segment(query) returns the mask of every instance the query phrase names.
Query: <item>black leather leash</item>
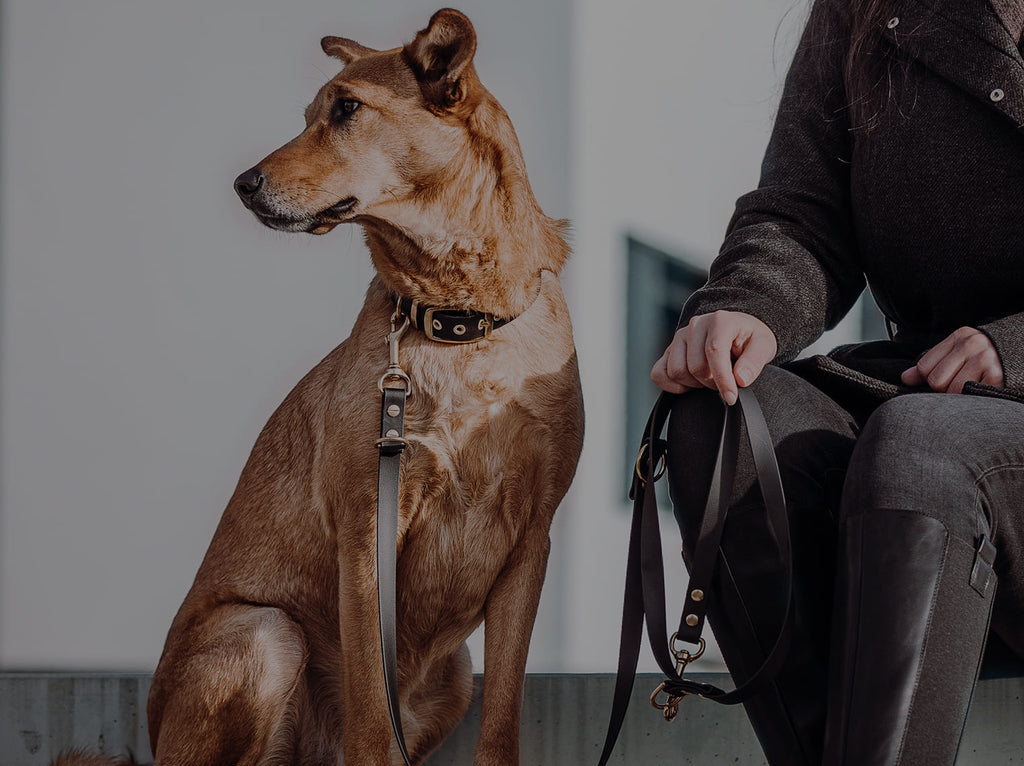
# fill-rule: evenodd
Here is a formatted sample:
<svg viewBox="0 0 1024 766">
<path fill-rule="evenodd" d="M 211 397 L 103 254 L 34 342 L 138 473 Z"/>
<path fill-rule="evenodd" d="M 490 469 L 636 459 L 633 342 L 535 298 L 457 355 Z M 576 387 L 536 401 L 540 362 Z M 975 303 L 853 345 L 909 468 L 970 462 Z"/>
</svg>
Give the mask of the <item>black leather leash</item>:
<svg viewBox="0 0 1024 766">
<path fill-rule="evenodd" d="M 397 309 L 391 320 L 391 332 L 387 337 L 389 348 L 389 366 L 378 383 L 382 395 L 381 428 L 380 437 L 376 443 L 379 454 L 377 517 L 377 572 L 379 619 L 385 687 L 390 717 L 397 742 L 406 766 L 411 766 L 402 727 L 398 689 L 397 654 L 396 582 L 399 498 L 401 458 L 407 443 L 404 437 L 404 419 L 406 402 L 412 392 L 410 380 L 399 364 L 399 341 L 409 326 L 408 317 L 400 326 L 401 312 Z"/>
<path fill-rule="evenodd" d="M 618 670 L 609 727 L 599 766 L 607 764 L 624 720 L 636 674 L 645 620 L 652 652 L 666 679 L 651 696 L 651 702 L 669 722 L 677 715 L 679 702 L 687 695 L 695 695 L 724 704 L 736 704 L 767 688 L 778 674 L 786 654 L 792 630 L 792 552 L 784 493 L 772 443 L 760 406 L 751 390 L 739 388 L 738 405 L 728 406 L 707 502 L 694 552 L 690 576 L 679 627 L 667 642 L 664 573 L 655 482 L 663 473 L 667 443 L 660 437 L 675 397 L 662 393 L 652 410 L 638 456 L 630 495 L 634 503 L 628 555 Z M 743 428 L 744 420 L 766 511 L 784 562 L 787 584 L 786 615 L 776 641 L 761 666 L 742 684 L 730 692 L 681 677 L 687 665 L 702 655 L 705 643 L 701 635 L 704 626 L 713 576 L 716 568 Z M 677 641 L 699 646 L 695 652 L 676 648 Z M 668 701 L 660 704 L 656 698 L 664 691 Z"/>
<path fill-rule="evenodd" d="M 397 598 L 396 587 L 398 523 L 401 458 L 407 443 L 404 437 L 404 419 L 406 402 L 412 394 L 411 381 L 399 364 L 399 342 L 410 325 L 419 329 L 432 341 L 460 344 L 477 342 L 489 338 L 492 331 L 508 323 L 512 319 L 497 319 L 490 313 L 428 307 L 410 299 L 396 297 L 396 307 L 391 319 L 391 331 L 386 338 L 389 348 L 389 365 L 379 382 L 382 399 L 380 439 L 376 442 L 379 452 L 377 519 L 377 573 L 380 632 L 384 678 L 389 712 L 395 737 L 406 766 L 411 766 L 402 726 L 398 688 L 397 655 Z"/>
</svg>

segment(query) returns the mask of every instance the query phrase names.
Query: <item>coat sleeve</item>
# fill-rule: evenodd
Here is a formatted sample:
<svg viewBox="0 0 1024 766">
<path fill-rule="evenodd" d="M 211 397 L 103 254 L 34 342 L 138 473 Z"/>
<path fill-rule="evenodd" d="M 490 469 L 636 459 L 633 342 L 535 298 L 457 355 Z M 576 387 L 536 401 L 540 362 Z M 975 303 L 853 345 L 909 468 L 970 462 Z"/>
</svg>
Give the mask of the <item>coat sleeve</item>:
<svg viewBox="0 0 1024 766">
<path fill-rule="evenodd" d="M 1005 388 L 1020 393 L 1024 393 L 1024 313 L 1017 313 L 977 327 L 989 337 L 997 351 L 1003 368 Z"/>
<path fill-rule="evenodd" d="M 784 91 L 762 167 L 758 189 L 739 198 L 720 252 L 711 267 L 708 283 L 692 295 L 684 307 L 678 327 L 684 327 L 692 317 L 723 309 L 750 313 L 763 321 L 775 332 L 779 349 L 776 361 L 788 361 L 843 317 L 862 291 L 865 283 L 855 244 L 850 199 L 850 162 L 852 143 L 842 73 L 844 53 L 849 33 L 844 14 L 833 6 L 833 0 L 818 0 L 812 10 L 812 21 L 822 21 L 813 14 L 824 14 L 829 31 L 824 55 L 814 56 L 806 30 L 785 81 Z"/>
</svg>

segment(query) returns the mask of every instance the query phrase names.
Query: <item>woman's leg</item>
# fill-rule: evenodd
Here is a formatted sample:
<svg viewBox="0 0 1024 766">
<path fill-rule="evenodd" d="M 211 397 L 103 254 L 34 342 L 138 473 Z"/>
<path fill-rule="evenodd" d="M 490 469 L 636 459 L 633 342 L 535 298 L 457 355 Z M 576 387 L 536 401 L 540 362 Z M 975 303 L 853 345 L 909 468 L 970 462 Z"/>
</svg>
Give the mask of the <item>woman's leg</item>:
<svg viewBox="0 0 1024 766">
<path fill-rule="evenodd" d="M 773 439 L 787 497 L 794 554 L 795 625 L 788 657 L 776 684 L 744 705 L 771 766 L 819 766 L 823 742 L 836 525 L 843 478 L 855 438 L 853 419 L 829 398 L 799 378 L 779 368 L 768 367 L 753 385 Z M 713 591 L 709 596 L 709 621 L 734 680 L 740 684 L 760 666 L 778 633 L 784 617 L 785 582 L 777 546 L 766 520 L 748 448 L 743 443 Z M 669 481 L 675 512 L 682 533 L 684 557 L 689 565 L 707 497 L 725 409 L 714 391 L 693 391 L 678 398 L 669 423 Z"/>
<path fill-rule="evenodd" d="M 1000 591 L 993 620 L 994 629 L 1018 652 L 1024 651 L 1020 625 L 1024 607 L 1024 406 L 1009 401 L 945 394 L 920 394 L 897 398 L 883 405 L 867 422 L 851 460 L 843 498 L 836 597 L 836 622 L 826 741 L 825 766 L 953 766 L 982 657 L 998 578 Z"/>
</svg>

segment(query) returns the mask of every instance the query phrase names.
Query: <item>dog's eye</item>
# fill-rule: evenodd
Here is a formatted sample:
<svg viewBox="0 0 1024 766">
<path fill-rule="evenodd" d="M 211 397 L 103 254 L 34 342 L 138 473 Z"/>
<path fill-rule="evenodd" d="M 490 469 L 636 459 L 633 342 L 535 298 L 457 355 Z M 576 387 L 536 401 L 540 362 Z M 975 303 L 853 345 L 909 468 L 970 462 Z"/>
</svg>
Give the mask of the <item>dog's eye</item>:
<svg viewBox="0 0 1024 766">
<path fill-rule="evenodd" d="M 340 123 L 346 120 L 354 114 L 362 104 L 354 99 L 347 99 L 343 98 L 336 101 L 333 106 L 331 114 L 331 121 L 335 123 Z"/>
</svg>

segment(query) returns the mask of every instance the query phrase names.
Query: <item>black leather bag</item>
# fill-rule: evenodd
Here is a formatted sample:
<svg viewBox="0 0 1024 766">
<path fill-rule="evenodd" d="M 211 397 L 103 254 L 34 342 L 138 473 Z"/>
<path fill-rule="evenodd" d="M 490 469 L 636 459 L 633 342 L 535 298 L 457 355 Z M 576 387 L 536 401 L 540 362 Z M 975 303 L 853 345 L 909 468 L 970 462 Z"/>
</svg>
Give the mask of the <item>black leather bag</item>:
<svg viewBox="0 0 1024 766">
<path fill-rule="evenodd" d="M 666 679 L 650 698 L 668 721 L 675 717 L 680 700 L 691 694 L 723 704 L 736 704 L 767 688 L 777 675 L 785 657 L 792 628 L 792 554 L 786 505 L 779 471 L 767 426 L 755 395 L 748 389 L 740 389 L 737 404 L 727 409 L 712 480 L 690 568 L 690 580 L 677 630 L 668 638 L 663 562 L 655 482 L 664 472 L 667 443 L 661 436 L 675 396 L 662 393 L 652 410 L 638 454 L 630 494 L 633 510 L 627 567 L 618 670 L 610 722 L 599 766 L 607 764 L 623 722 L 636 673 L 645 622 L 652 651 Z M 738 448 L 746 431 L 769 521 L 778 542 L 787 584 L 785 615 L 779 635 L 761 665 L 738 687 L 728 692 L 711 685 L 684 678 L 685 667 L 704 652 L 703 631 L 712 591 L 712 583 L 733 484 Z"/>
</svg>

